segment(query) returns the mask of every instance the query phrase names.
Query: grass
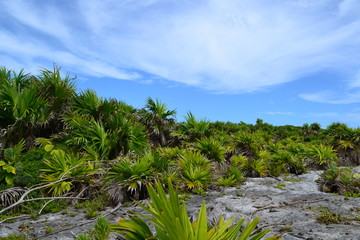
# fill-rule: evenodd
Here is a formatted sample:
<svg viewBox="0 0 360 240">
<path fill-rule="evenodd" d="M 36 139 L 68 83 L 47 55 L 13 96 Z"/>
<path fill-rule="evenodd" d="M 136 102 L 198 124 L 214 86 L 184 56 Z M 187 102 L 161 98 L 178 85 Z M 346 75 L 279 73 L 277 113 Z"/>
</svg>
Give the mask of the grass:
<svg viewBox="0 0 360 240">
<path fill-rule="evenodd" d="M 287 177 L 283 179 L 285 180 L 283 181 L 296 182 L 301 182 L 302 180 L 303 179 L 295 178 L 291 178 Z"/>
<path fill-rule="evenodd" d="M 279 183 L 275 185 L 272 187 L 277 188 L 283 190 L 284 190 L 286 186 L 287 185 L 283 183 Z"/>
<path fill-rule="evenodd" d="M 0 237 L 0 240 L 26 240 L 26 235 L 22 234 L 18 235 L 19 234 L 12 234 L 10 235 L 6 236 L 8 237 Z"/>
<path fill-rule="evenodd" d="M 93 208 L 88 208 L 90 209 L 86 209 L 85 211 L 87 215 L 87 218 L 91 219 L 92 218 L 96 217 L 98 215 L 98 211 Z"/>
<path fill-rule="evenodd" d="M 289 225 L 288 225 L 281 227 L 279 230 L 280 233 L 290 232 L 293 231 L 293 226 Z"/>
<path fill-rule="evenodd" d="M 75 212 L 70 212 L 67 214 L 71 217 L 74 217 L 78 214 Z"/>
<path fill-rule="evenodd" d="M 52 227 L 45 226 L 44 229 L 45 233 L 48 234 L 52 233 L 54 230 Z"/>
<path fill-rule="evenodd" d="M 346 191 L 344 194 L 344 196 L 348 197 L 359 198 L 360 198 L 360 193 L 356 193 L 352 191 Z"/>
<path fill-rule="evenodd" d="M 341 215 L 333 212 L 330 212 L 329 209 L 328 209 L 324 207 L 320 207 L 318 212 L 319 214 L 316 218 L 316 219 L 319 223 L 328 224 L 336 224 L 340 223 L 343 219 Z"/>
<path fill-rule="evenodd" d="M 83 209 L 87 215 L 88 216 L 86 217 L 90 219 L 95 217 L 98 215 L 99 211 L 101 211 L 105 210 L 107 196 L 100 196 L 96 199 L 92 200 L 87 200 L 81 203 L 76 204 L 74 207 L 76 209 Z"/>
</svg>

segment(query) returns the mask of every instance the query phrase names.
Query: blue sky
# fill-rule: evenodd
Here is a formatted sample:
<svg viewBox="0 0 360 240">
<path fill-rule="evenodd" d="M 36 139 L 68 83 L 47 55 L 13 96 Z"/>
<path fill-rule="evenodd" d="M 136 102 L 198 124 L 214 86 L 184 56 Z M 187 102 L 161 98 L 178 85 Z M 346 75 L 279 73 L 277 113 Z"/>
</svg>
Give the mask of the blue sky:
<svg viewBox="0 0 360 240">
<path fill-rule="evenodd" d="M 65 71 L 77 76 L 78 89 L 92 88 L 105 97 L 114 97 L 136 107 L 143 107 L 148 96 L 159 99 L 178 112 L 177 117 L 180 122 L 189 110 L 197 117 L 212 120 L 254 123 L 258 117 L 274 125 L 301 125 L 305 123 L 319 122 L 324 128 L 333 122 L 343 122 L 354 128 L 360 125 L 360 0 L 354 0 L 147 0 L 47 0 L 2 0 L 0 4 L 0 65 L 18 71 L 22 68 L 36 75 L 41 68 L 52 68 L 54 62 Z"/>
</svg>

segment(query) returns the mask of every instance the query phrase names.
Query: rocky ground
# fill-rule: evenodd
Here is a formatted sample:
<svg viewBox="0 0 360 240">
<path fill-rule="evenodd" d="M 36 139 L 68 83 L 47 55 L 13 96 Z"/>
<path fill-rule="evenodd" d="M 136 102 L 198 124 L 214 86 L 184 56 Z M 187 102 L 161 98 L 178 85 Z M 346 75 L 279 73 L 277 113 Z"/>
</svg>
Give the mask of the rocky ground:
<svg viewBox="0 0 360 240">
<path fill-rule="evenodd" d="M 327 193 L 320 192 L 315 180 L 319 178 L 319 172 L 314 171 L 298 176 L 291 176 L 276 178 L 249 178 L 246 183 L 238 188 L 226 188 L 221 192 L 210 192 L 205 196 L 193 196 L 187 201 L 190 214 L 196 215 L 202 201 L 206 200 L 209 219 L 214 219 L 221 215 L 225 215 L 227 219 L 231 217 L 251 219 L 258 216 L 262 219 L 259 225 L 260 229 L 272 228 L 271 235 L 278 234 L 285 240 L 312 239 L 360 239 L 360 198 L 348 198 Z M 86 215 L 82 210 L 69 209 L 61 213 L 41 215 L 37 220 L 27 219 L 18 219 L 13 223 L 2 223 L 0 227 L 0 236 L 5 236 L 12 234 L 27 233 L 30 239 L 75 239 L 75 236 L 84 233 L 94 226 L 94 220 L 86 219 Z M 108 209 L 104 212 L 108 219 L 114 222 L 120 217 L 126 217 L 130 210 L 140 210 L 133 206 L 122 207 L 116 210 Z M 325 208 L 329 211 L 329 216 L 342 218 L 340 223 L 334 224 L 318 223 L 317 218 Z M 360 172 L 359 166 L 356 171 Z"/>
</svg>

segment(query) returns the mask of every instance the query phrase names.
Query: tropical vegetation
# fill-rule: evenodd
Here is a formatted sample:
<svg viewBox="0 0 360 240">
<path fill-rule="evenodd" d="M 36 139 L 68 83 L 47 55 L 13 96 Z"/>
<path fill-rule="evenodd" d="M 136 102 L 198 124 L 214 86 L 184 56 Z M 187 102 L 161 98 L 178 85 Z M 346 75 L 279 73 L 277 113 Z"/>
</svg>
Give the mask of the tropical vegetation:
<svg viewBox="0 0 360 240">
<path fill-rule="evenodd" d="M 212 122 L 206 119 L 198 119 L 192 112 L 188 112 L 183 121 L 176 121 L 176 110 L 168 108 L 166 103 L 150 97 L 146 99 L 143 108 L 137 109 L 121 100 L 101 97 L 92 89 L 78 91 L 75 80 L 68 74 L 64 75 L 59 67 L 55 66 L 52 70 L 43 69 L 38 76 L 23 72 L 15 72 L 4 67 L 0 67 L 0 204 L 4 209 L 0 210 L 0 214 L 22 211 L 27 212 L 40 209 L 50 201 L 54 202 L 67 201 L 74 203 L 97 198 L 104 194 L 108 205 L 126 201 L 139 200 L 152 197 L 153 203 L 143 208 L 154 216 L 147 219 L 155 225 L 158 239 L 176 239 L 165 234 L 163 219 L 171 217 L 174 212 L 160 220 L 158 201 L 171 205 L 175 203 L 174 209 L 183 217 L 182 221 L 190 232 L 183 231 L 188 236 L 196 233 L 214 240 L 221 230 L 232 236 L 229 232 L 237 232 L 241 221 L 233 225 L 223 220 L 219 221 L 216 229 L 208 229 L 205 225 L 206 214 L 202 206 L 197 222 L 189 223 L 182 207 L 177 208 L 176 191 L 194 194 L 206 194 L 207 191 L 232 186 L 239 186 L 249 177 L 276 177 L 282 174 L 301 174 L 311 169 L 325 170 L 321 182 L 323 190 L 343 194 L 359 195 L 360 177 L 349 168 L 344 169 L 340 166 L 360 166 L 360 128 L 351 128 L 343 123 L 334 123 L 323 129 L 318 123 L 305 124 L 301 126 L 273 126 L 258 118 L 255 124 L 223 122 Z M 143 226 L 143 230 L 150 234 L 137 215 L 129 220 L 123 220 L 115 230 L 124 234 L 135 224 Z M 172 180 L 169 186 L 170 199 L 165 199 L 159 183 L 167 184 L 168 179 Z M 23 193 L 27 193 L 28 201 L 19 203 Z M 31 198 L 37 201 L 30 206 Z M 156 196 L 155 191 L 154 185 L 161 199 Z M 172 189 L 172 183 L 177 190 Z"/>
</svg>

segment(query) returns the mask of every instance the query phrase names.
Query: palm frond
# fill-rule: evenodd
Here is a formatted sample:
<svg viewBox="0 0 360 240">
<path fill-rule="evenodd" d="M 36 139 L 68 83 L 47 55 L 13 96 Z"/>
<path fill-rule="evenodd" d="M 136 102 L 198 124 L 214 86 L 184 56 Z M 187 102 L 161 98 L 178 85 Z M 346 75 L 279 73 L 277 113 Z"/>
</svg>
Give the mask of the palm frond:
<svg viewBox="0 0 360 240">
<path fill-rule="evenodd" d="M 9 206 L 19 200 L 22 195 L 27 191 L 27 188 L 14 187 L 1 191 L 0 194 L 0 206 L 5 207 Z"/>
</svg>

